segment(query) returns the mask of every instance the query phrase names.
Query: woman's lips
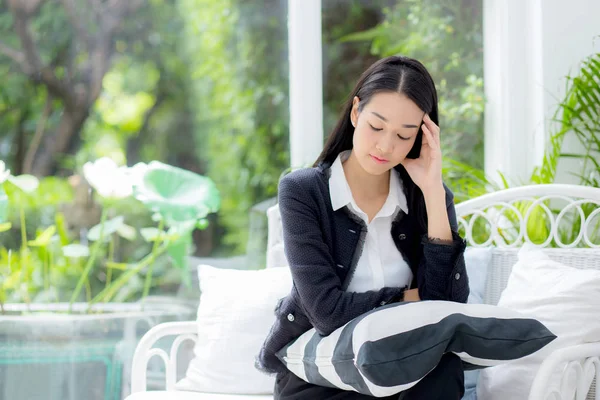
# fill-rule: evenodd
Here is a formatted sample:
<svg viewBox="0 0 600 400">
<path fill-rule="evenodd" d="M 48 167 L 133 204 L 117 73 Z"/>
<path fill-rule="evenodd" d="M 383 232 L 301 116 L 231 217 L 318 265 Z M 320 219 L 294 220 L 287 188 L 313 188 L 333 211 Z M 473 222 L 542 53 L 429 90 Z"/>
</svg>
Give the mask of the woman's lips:
<svg viewBox="0 0 600 400">
<path fill-rule="evenodd" d="M 370 155 L 370 156 L 376 163 L 380 164 L 384 164 L 390 162 L 387 159 L 379 158 L 373 155 Z"/>
</svg>

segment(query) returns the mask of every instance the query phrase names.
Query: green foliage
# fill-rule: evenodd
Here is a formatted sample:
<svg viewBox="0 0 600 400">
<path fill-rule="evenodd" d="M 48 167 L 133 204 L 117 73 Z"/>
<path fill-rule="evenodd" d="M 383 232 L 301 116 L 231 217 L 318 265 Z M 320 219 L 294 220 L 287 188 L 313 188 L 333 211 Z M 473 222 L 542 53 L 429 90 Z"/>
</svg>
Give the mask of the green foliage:
<svg viewBox="0 0 600 400">
<path fill-rule="evenodd" d="M 156 0 L 148 3 L 136 13 L 136 18 L 126 22 L 116 43 L 114 62 L 103 80 L 103 93 L 94 106 L 82 134 L 82 144 L 70 166 L 76 170 L 89 160 L 107 156 L 122 163 L 134 164 L 142 160 L 154 159 L 164 161 L 202 173 L 199 161 L 194 154 L 195 142 L 189 140 L 192 136 L 192 117 L 188 109 L 189 69 L 180 49 L 183 38 L 183 23 L 173 2 L 161 0 Z M 177 132 L 177 140 L 172 140 L 173 132 Z"/>
<path fill-rule="evenodd" d="M 322 3 L 323 66 L 324 70 L 323 90 L 324 115 L 324 131 L 327 136 L 332 130 L 340 116 L 341 107 L 361 74 L 380 57 L 371 54 L 370 45 L 367 41 L 348 41 L 344 38 L 357 32 L 371 29 L 383 21 L 382 8 L 388 3 L 395 3 L 390 0 L 381 0 L 365 2 L 360 0 L 333 0 Z"/>
<path fill-rule="evenodd" d="M 483 83 L 482 8 L 482 2 L 478 0 L 461 0 L 446 2 L 434 0 L 399 0 L 391 7 L 384 9 L 385 20 L 373 28 L 345 36 L 345 41 L 370 41 L 372 53 L 380 57 L 398 54 L 404 55 L 418 59 L 428 68 L 436 83 L 438 91 L 442 145 L 446 156 L 478 168 L 483 168 L 483 116 L 484 106 Z"/>
<path fill-rule="evenodd" d="M 8 220 L 14 228 L 0 236 L 0 245 L 10 248 L 15 248 L 21 245 L 21 238 L 18 232 L 21 230 L 20 212 L 21 208 L 28 216 L 27 221 L 26 231 L 34 233 L 42 228 L 39 227 L 48 226 L 54 222 L 54 215 L 60 208 L 61 204 L 67 203 L 73 201 L 73 189 L 65 179 L 56 177 L 47 177 L 40 180 L 38 189 L 31 193 L 25 193 L 13 184 L 9 182 L 5 182 L 3 190 L 0 184 L 0 191 L 4 190 L 7 196 L 8 204 L 7 210 Z"/>
<path fill-rule="evenodd" d="M 25 143 L 30 143 L 48 97 L 45 88 L 36 86 L 29 77 L 22 73 L 21 69 L 5 55 L 0 52 L 0 159 L 4 159 L 15 174 L 20 172 L 20 166 L 15 165 L 19 157 L 24 157 Z M 40 49 L 40 56 L 43 62 L 56 59 L 68 43 L 68 37 L 72 32 L 67 28 L 66 17 L 61 8 L 52 6 L 49 1 L 40 10 L 37 17 L 32 20 L 30 30 Z M 16 49 L 20 49 L 20 41 L 14 30 L 12 15 L 9 11 L 6 2 L 0 2 L 0 37 L 4 43 Z M 52 113 L 47 120 L 49 129 L 54 128 L 58 121 L 58 114 Z M 59 102 L 50 102 L 55 105 Z"/>
<path fill-rule="evenodd" d="M 61 165 L 69 172 L 79 170 L 86 161 L 105 156 L 130 165 L 144 159 L 156 159 L 210 176 L 224 195 L 222 207 L 215 225 L 221 229 L 214 233 L 220 239 L 223 231 L 223 243 L 214 241 L 220 252 L 244 252 L 248 239 L 249 213 L 252 206 L 275 195 L 279 176 L 288 166 L 288 119 L 287 0 L 238 1 L 182 0 L 176 3 L 163 0 L 152 0 L 137 10 L 134 18 L 125 19 L 116 33 L 110 67 L 102 82 L 102 94 L 90 110 L 90 114 L 69 153 L 60 155 Z M 399 3 L 392 0 L 369 2 L 358 0 L 325 2 L 323 28 L 326 55 L 325 124 L 327 132 L 336 119 L 339 105 L 357 76 L 380 55 L 370 55 L 368 42 L 340 42 L 345 35 L 374 27 L 386 16 L 380 10 L 385 5 Z M 20 172 L 28 145 L 40 128 L 51 135 L 57 128 L 64 105 L 58 100 L 50 99 L 45 88 L 35 85 L 6 57 L 0 56 L 0 124 L 0 149 L 14 171 Z M 87 54 L 63 6 L 47 2 L 31 20 L 31 30 L 44 62 L 56 61 L 55 73 L 62 78 L 66 77 L 65 60 L 71 59 L 76 67 L 87 61 Z M 0 4 L 0 35 L 3 41 L 18 49 L 20 44 L 15 33 L 11 14 Z M 81 18 L 93 39 L 99 31 L 92 18 L 82 11 Z M 27 218 L 28 232 L 35 232 L 39 226 L 36 218 Z M 18 234 L 9 239 L 18 244 Z M 172 140 L 175 131 L 179 140 Z"/>
<path fill-rule="evenodd" d="M 600 52 L 584 60 L 577 74 L 573 76 L 567 76 L 567 86 L 564 98 L 559 104 L 555 113 L 549 143 L 540 167 L 534 169 L 529 181 L 530 184 L 548 184 L 557 182 L 557 170 L 561 160 L 570 159 L 579 160 L 578 171 L 572 171 L 573 175 L 579 178 L 579 185 L 600 187 L 600 164 L 597 160 L 600 154 Z M 450 184 L 455 190 L 457 203 L 501 188 L 508 188 L 512 185 L 505 179 L 500 187 L 480 169 L 447 158 L 445 162 L 444 175 L 449 178 Z M 549 236 L 549 219 L 551 213 L 555 219 L 561 210 L 554 204 L 547 201 L 533 208 L 531 201 L 521 201 L 513 204 L 522 214 L 531 213 L 527 227 L 527 232 L 533 243 L 543 243 Z M 578 212 L 573 211 L 563 215 L 559 229 L 559 236 L 562 243 L 573 243 L 581 231 L 581 218 Z M 516 239 L 518 219 L 512 211 L 504 212 L 506 226 L 502 232 L 504 240 L 510 243 Z M 483 242 L 489 237 L 490 229 L 480 218 L 474 217 L 474 236 L 479 243 Z M 580 145 L 580 151 L 576 153 L 565 153 L 562 148 L 566 135 L 575 135 Z M 592 242 L 597 243 L 600 238 L 600 218 L 588 233 Z M 598 210 L 598 206 L 593 204 L 583 204 L 582 208 L 585 219 Z M 549 245 L 556 246 L 554 241 Z"/>
<path fill-rule="evenodd" d="M 84 165 L 86 180 L 100 193 L 123 196 L 119 198 L 102 197 L 100 223 L 87 231 L 71 231 L 67 225 L 65 214 L 59 211 L 62 202 L 72 200 L 63 194 L 60 185 L 67 183 L 55 178 L 45 178 L 39 186 L 35 178 L 26 176 L 10 176 L 0 187 L 9 193 L 10 204 L 16 220 L 15 226 L 20 236 L 20 242 L 8 247 L 3 238 L 12 237 L 4 228 L 0 230 L 0 303 L 10 302 L 87 301 L 91 304 L 96 302 L 125 301 L 134 298 L 144 299 L 152 287 L 167 283 L 178 283 L 182 278 L 189 283 L 187 263 L 193 229 L 206 229 L 208 214 L 219 209 L 219 195 L 214 185 L 208 178 L 159 162 L 152 162 L 148 165 L 139 164 L 131 168 L 113 167 L 108 159 Z M 145 209 L 158 223 L 158 227 L 144 227 L 140 236 L 151 246 L 137 246 L 144 251 L 133 257 L 117 261 L 116 248 L 121 244 L 120 240 L 133 241 L 138 237 L 136 229 L 126 224 L 124 216 L 116 214 L 118 210 L 129 209 L 131 201 L 135 201 L 135 207 Z M 39 208 L 48 208 L 53 221 L 35 231 L 28 230 L 26 221 Z M 168 264 L 181 268 L 181 276 L 174 279 L 166 268 Z M 164 263 L 167 254 L 172 258 L 173 264 Z M 92 197 L 86 197 L 84 204 L 87 208 Z M 150 230 L 155 232 L 150 236 L 146 233 Z M 130 186 L 130 190 L 123 190 L 126 185 Z M 77 189 L 74 198 L 78 199 Z M 71 207 L 70 212 L 76 213 Z"/>
<path fill-rule="evenodd" d="M 219 222 L 225 229 L 223 243 L 235 252 L 244 252 L 248 238 L 249 210 L 255 204 L 275 195 L 280 174 L 287 166 L 289 158 L 287 147 L 288 139 L 288 71 L 285 50 L 287 43 L 285 12 L 280 1 L 240 2 L 236 0 L 183 0 L 178 5 L 185 22 L 188 54 L 193 82 L 197 133 L 201 158 L 207 160 L 209 176 L 214 180 L 220 192 L 224 193 Z"/>
</svg>

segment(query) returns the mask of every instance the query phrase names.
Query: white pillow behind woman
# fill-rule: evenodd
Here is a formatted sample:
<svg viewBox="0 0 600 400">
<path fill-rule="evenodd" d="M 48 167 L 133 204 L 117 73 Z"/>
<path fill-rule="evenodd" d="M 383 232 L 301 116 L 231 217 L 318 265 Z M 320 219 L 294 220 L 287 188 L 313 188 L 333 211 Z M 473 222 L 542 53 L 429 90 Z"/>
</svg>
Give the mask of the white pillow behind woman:
<svg viewBox="0 0 600 400">
<path fill-rule="evenodd" d="M 507 285 L 497 305 L 513 309 L 540 321 L 557 336 L 555 340 L 539 352 L 525 358 L 481 371 L 477 387 L 478 398 L 488 400 L 523 399 L 528 397 L 535 376 L 543 360 L 554 350 L 587 342 L 600 340 L 600 270 L 574 268 L 551 260 L 545 252 L 527 243 L 519 252 L 517 262 L 514 266 Z M 559 385 L 561 369 L 556 371 L 556 377 L 550 381 Z M 574 381 L 570 388 L 575 393 Z M 564 398 L 574 397 L 570 395 Z"/>
</svg>

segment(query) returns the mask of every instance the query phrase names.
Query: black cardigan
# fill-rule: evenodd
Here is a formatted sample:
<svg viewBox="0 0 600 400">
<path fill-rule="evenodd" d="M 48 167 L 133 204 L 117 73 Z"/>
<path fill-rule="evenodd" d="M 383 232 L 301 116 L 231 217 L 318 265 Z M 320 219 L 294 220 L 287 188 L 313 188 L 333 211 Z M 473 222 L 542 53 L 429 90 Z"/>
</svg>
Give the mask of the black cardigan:
<svg viewBox="0 0 600 400">
<path fill-rule="evenodd" d="M 345 291 L 361 255 L 367 230 L 366 224 L 345 207 L 334 212 L 330 200 L 329 186 L 330 166 L 323 164 L 317 167 L 301 169 L 288 174 L 279 182 L 278 201 L 282 221 L 285 253 L 292 273 L 293 287 L 290 294 L 279 302 L 275 310 L 276 320 L 259 353 L 256 366 L 260 370 L 270 373 L 284 371 L 285 367 L 275 356 L 276 352 L 308 330 L 314 327 L 320 335 L 327 335 L 356 317 L 375 308 L 401 299 L 405 288 L 386 287 L 379 290 L 360 293 Z M 414 277 L 412 287 L 418 287 L 419 295 L 422 300 L 447 300 L 465 303 L 469 294 L 469 288 L 464 259 L 465 241 L 457 234 L 457 223 L 452 194 L 446 186 L 447 210 L 453 236 L 453 244 L 443 244 L 432 242 L 417 224 L 414 210 L 406 214 L 400 210 L 392 224 L 391 234 L 396 245 L 412 270 Z"/>
</svg>

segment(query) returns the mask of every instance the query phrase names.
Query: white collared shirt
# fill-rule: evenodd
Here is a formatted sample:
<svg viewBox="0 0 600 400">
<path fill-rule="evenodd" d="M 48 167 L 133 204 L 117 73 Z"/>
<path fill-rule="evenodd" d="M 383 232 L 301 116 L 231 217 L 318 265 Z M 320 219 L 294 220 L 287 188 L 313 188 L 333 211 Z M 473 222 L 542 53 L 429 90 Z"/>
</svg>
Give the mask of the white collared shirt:
<svg viewBox="0 0 600 400">
<path fill-rule="evenodd" d="M 340 153 L 331 167 L 331 175 L 329 179 L 330 198 L 334 211 L 347 206 L 349 210 L 362 219 L 367 226 L 367 233 L 363 250 L 347 290 L 351 292 L 363 292 L 380 289 L 384 287 L 399 287 L 410 286 L 413 277 L 412 272 L 393 241 L 391 230 L 392 222 L 400 209 L 408 214 L 407 201 L 401 185 L 401 180 L 396 169 L 391 169 L 390 177 L 389 194 L 384 204 L 370 223 L 367 215 L 356 204 L 345 176 L 342 164 L 350 155 L 350 150 Z"/>
</svg>

